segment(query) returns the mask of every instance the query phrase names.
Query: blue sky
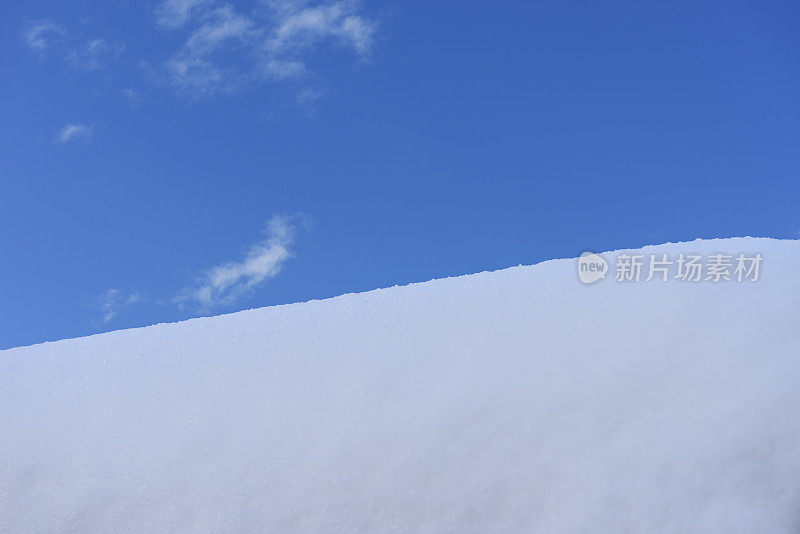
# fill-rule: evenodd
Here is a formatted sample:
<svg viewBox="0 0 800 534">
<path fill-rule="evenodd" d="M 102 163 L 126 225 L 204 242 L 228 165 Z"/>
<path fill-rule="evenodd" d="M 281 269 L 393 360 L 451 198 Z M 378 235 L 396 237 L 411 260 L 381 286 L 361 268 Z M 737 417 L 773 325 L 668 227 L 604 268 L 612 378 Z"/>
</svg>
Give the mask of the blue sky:
<svg viewBox="0 0 800 534">
<path fill-rule="evenodd" d="M 743 236 L 798 238 L 800 186 L 800 6 L 795 2 L 506 2 L 226 2 L 214 0 L 86 1 L 31 1 L 2 7 L 0 169 L 0 348 L 261 306 L 329 297 L 340 294 L 605 250 L 702 237 Z"/>
</svg>

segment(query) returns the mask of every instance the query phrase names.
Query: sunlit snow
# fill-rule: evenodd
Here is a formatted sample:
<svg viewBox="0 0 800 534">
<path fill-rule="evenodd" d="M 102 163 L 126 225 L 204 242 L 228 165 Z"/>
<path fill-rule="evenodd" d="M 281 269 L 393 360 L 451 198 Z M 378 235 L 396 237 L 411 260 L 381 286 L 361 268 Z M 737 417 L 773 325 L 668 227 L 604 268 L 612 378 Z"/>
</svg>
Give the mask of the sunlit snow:
<svg viewBox="0 0 800 534">
<path fill-rule="evenodd" d="M 461 533 L 798 533 L 800 522 L 800 242 L 749 238 L 662 245 L 643 249 L 642 253 L 760 253 L 764 259 L 758 282 L 615 282 L 612 275 L 590 286 L 579 283 L 574 258 L 327 299 L 0 351 L 0 533 L 88 532 Z"/>
</svg>

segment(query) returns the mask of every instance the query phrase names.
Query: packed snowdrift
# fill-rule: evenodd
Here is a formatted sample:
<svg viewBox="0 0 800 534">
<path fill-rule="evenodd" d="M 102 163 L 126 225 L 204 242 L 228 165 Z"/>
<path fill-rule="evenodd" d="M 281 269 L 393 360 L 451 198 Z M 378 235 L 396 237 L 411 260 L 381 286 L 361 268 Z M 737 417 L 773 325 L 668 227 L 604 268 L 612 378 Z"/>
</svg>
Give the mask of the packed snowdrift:
<svg viewBox="0 0 800 534">
<path fill-rule="evenodd" d="M 749 238 L 660 245 L 643 249 L 636 254 L 760 254 L 763 258 L 758 281 L 667 280 L 615 281 L 613 268 L 621 252 L 603 254 L 611 266 L 607 277 L 589 285 L 579 282 L 576 260 L 562 260 L 298 304 L 279 306 L 0 351 L 0 531 L 11 533 L 77 532 L 562 533 L 797 533 L 800 526 L 800 242 Z"/>
</svg>

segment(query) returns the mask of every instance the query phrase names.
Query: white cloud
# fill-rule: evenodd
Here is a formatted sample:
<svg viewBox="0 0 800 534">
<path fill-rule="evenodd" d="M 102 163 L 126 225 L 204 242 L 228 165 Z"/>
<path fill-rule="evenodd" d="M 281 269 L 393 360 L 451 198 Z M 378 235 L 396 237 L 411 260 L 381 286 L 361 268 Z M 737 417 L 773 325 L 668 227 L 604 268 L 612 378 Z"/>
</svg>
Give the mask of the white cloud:
<svg viewBox="0 0 800 534">
<path fill-rule="evenodd" d="M 125 88 L 121 90 L 121 92 L 128 102 L 128 103 L 131 108 L 135 108 L 142 104 L 142 98 L 140 94 L 134 90 L 129 88 Z"/>
<path fill-rule="evenodd" d="M 271 59 L 261 66 L 263 74 L 270 78 L 278 80 L 285 80 L 305 76 L 307 72 L 305 65 L 299 61 L 294 61 Z"/>
<path fill-rule="evenodd" d="M 298 92 L 295 99 L 298 104 L 302 106 L 305 106 L 314 102 L 323 97 L 326 91 L 324 88 L 313 88 L 309 87 L 303 89 Z"/>
<path fill-rule="evenodd" d="M 113 319 L 117 312 L 118 306 L 119 306 L 120 294 L 119 290 L 115 289 L 109 289 L 98 298 L 99 306 L 103 315 L 102 316 L 102 322 L 107 323 Z"/>
<path fill-rule="evenodd" d="M 182 92 L 197 96 L 231 91 L 247 83 L 251 74 L 236 65 L 242 61 L 239 57 L 246 56 L 251 42 L 257 37 L 258 31 L 251 20 L 235 12 L 232 7 L 226 6 L 207 10 L 203 16 L 203 22 L 191 32 L 182 47 L 166 63 L 170 83 Z M 218 54 L 227 52 L 228 56 L 225 61 L 219 59 Z"/>
<path fill-rule="evenodd" d="M 67 52 L 67 59 L 74 67 L 85 70 L 98 70 L 104 68 L 108 59 L 119 55 L 125 47 L 119 43 L 111 43 L 104 39 L 94 39 L 78 45 Z"/>
<path fill-rule="evenodd" d="M 61 128 L 56 137 L 56 141 L 59 143 L 66 143 L 77 140 L 81 140 L 86 141 L 90 139 L 94 130 L 94 126 L 78 123 L 70 123 Z"/>
<path fill-rule="evenodd" d="M 280 273 L 286 261 L 292 257 L 291 248 L 294 242 L 296 229 L 291 217 L 284 216 L 274 216 L 268 222 L 263 239 L 251 246 L 241 261 L 224 263 L 207 270 L 194 286 L 185 288 L 175 300 L 179 303 L 191 303 L 198 306 L 202 310 L 208 310 L 214 307 L 231 304 L 239 298 L 248 294 Z"/>
<path fill-rule="evenodd" d="M 126 297 L 119 290 L 111 288 L 97 298 L 97 305 L 101 312 L 101 317 L 100 322 L 107 324 L 115 317 L 121 309 L 134 305 L 143 301 L 143 296 L 137 292 L 132 292 Z"/>
<path fill-rule="evenodd" d="M 295 103 L 312 101 L 321 97 L 320 86 L 324 85 L 310 63 L 316 52 L 326 46 L 345 50 L 361 60 L 367 60 L 374 45 L 377 23 L 364 14 L 359 0 L 251 0 L 250 8 L 239 8 L 222 0 L 160 0 L 153 10 L 153 21 L 179 43 L 159 58 L 142 58 L 137 64 L 147 71 L 150 79 L 173 88 L 180 94 L 192 99 L 230 93 L 267 83 L 281 83 L 297 94 L 292 97 Z M 51 51 L 77 69 L 95 71 L 109 67 L 122 53 L 126 45 L 109 38 L 93 38 L 69 31 L 52 21 L 44 19 L 25 24 L 19 35 L 29 48 L 41 55 Z M 133 107 L 140 100 L 123 90 Z"/>
<path fill-rule="evenodd" d="M 207 55 L 214 52 L 227 41 L 235 41 L 241 43 L 246 43 L 258 35 L 253 21 L 235 12 L 231 6 L 227 5 L 210 11 L 206 15 L 206 21 L 192 32 L 185 45 L 190 53 L 196 55 Z"/>
<path fill-rule="evenodd" d="M 280 17 L 278 26 L 272 31 L 268 41 L 268 47 L 277 53 L 311 48 L 323 39 L 334 38 L 342 44 L 352 47 L 355 52 L 361 55 L 367 55 L 372 44 L 374 25 L 354 13 L 352 5 L 340 1 L 326 5 L 289 10 Z"/>
<path fill-rule="evenodd" d="M 303 0 L 273 1 L 245 14 L 238 12 L 230 5 L 219 6 L 212 0 L 190 2 L 186 0 L 168 0 L 157 7 L 157 13 L 179 13 L 171 20 L 180 20 L 180 24 L 161 24 L 173 28 L 186 28 L 183 45 L 165 62 L 167 82 L 183 93 L 195 97 L 232 92 L 247 86 L 269 81 L 304 80 L 314 76 L 306 63 L 312 51 L 327 41 L 350 50 L 362 59 L 367 58 L 373 45 L 376 24 L 359 13 L 358 3 L 347 1 L 324 1 L 313 5 Z"/>
<path fill-rule="evenodd" d="M 294 105 L 300 114 L 308 118 L 313 117 L 316 113 L 316 103 L 326 95 L 327 89 L 323 84 L 315 87 L 309 86 L 299 89 L 294 96 Z"/>
<path fill-rule="evenodd" d="M 125 293 L 115 288 L 108 289 L 95 299 L 95 306 L 100 312 L 100 317 L 92 322 L 96 325 L 105 325 L 118 316 L 121 311 L 146 302 L 160 306 L 167 305 L 178 305 L 180 309 L 188 308 L 198 312 L 206 312 L 219 307 L 233 304 L 239 299 L 251 293 L 279 274 L 289 259 L 293 257 L 293 247 L 298 229 L 309 225 L 310 219 L 301 213 L 292 216 L 278 215 L 271 217 L 265 226 L 263 238 L 250 246 L 239 261 L 231 261 L 220 264 L 205 271 L 196 279 L 195 283 L 181 290 L 174 298 L 167 300 L 150 300 L 142 293 L 135 291 Z"/>
<path fill-rule="evenodd" d="M 54 51 L 74 67 L 83 70 L 98 70 L 105 67 L 109 59 L 118 56 L 124 50 L 125 46 L 119 42 L 98 38 L 88 39 L 71 33 L 61 26 L 49 20 L 40 20 L 25 24 L 20 33 L 23 42 L 32 50 L 42 56 L 49 50 Z"/>
<path fill-rule="evenodd" d="M 56 41 L 63 37 L 67 33 L 62 27 L 49 20 L 39 20 L 26 24 L 21 31 L 21 36 L 24 43 L 32 50 L 39 53 L 44 53 Z"/>
<path fill-rule="evenodd" d="M 193 13 L 197 13 L 198 9 L 212 2 L 212 0 L 166 0 L 155 9 L 155 16 L 157 24 L 169 28 L 178 28 L 184 26 L 189 20 Z"/>
</svg>

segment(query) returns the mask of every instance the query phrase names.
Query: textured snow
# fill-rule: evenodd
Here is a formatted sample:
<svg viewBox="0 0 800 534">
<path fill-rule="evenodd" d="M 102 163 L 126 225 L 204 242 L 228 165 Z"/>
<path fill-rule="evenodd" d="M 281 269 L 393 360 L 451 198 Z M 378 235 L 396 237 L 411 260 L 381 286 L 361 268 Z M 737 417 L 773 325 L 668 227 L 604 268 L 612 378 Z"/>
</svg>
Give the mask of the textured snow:
<svg viewBox="0 0 800 534">
<path fill-rule="evenodd" d="M 575 260 L 564 260 L 315 301 L 0 351 L 0 533 L 90 532 L 549 533 L 797 533 L 800 529 L 800 242 L 745 238 L 662 245 L 643 249 L 644 253 L 761 253 L 765 260 L 757 283 L 618 283 L 608 279 L 588 287 L 578 283 Z"/>
</svg>

